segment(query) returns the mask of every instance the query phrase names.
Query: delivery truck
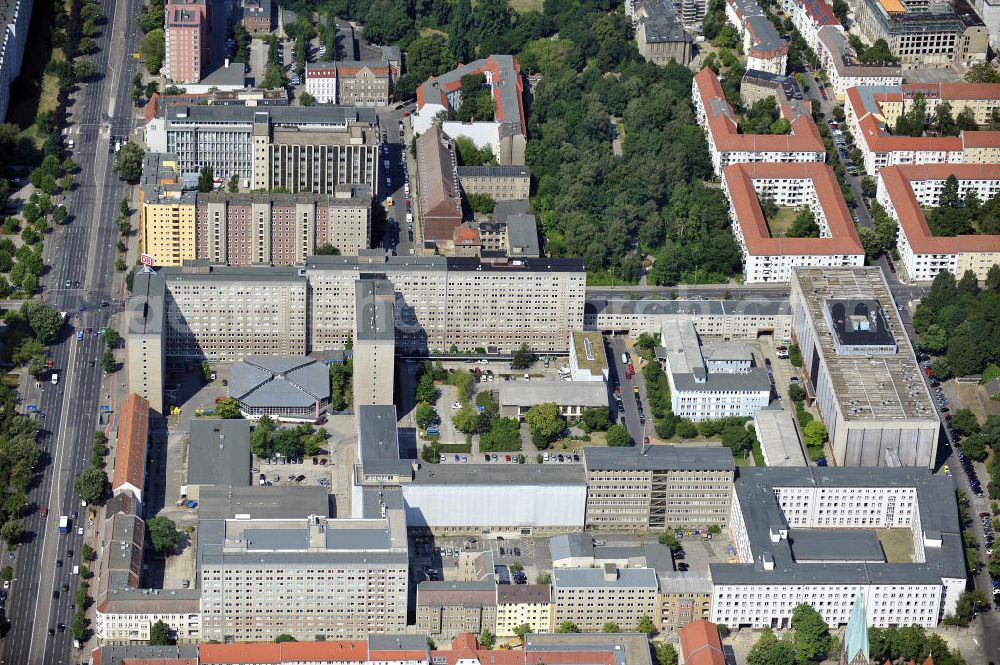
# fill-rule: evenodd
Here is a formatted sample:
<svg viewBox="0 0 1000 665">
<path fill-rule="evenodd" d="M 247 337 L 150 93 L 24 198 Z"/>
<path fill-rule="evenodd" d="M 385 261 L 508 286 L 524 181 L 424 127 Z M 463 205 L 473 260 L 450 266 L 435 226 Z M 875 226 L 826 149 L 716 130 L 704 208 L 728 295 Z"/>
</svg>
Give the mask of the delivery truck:
<svg viewBox="0 0 1000 665">
<path fill-rule="evenodd" d="M 67 534 L 69 531 L 69 516 L 61 516 L 59 520 L 59 530 L 60 534 Z"/>
</svg>

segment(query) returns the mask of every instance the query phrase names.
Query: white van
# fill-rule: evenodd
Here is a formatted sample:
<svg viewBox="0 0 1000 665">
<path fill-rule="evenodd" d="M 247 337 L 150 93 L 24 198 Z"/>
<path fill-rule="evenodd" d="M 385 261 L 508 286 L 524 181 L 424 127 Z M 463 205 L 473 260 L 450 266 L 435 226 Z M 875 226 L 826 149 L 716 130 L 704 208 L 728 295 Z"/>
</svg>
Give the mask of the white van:
<svg viewBox="0 0 1000 665">
<path fill-rule="evenodd" d="M 58 373 L 53 373 L 51 376 L 51 384 L 54 385 L 58 385 L 59 377 Z"/>
<path fill-rule="evenodd" d="M 72 572 L 73 575 L 79 575 L 79 565 L 74 565 Z"/>
</svg>

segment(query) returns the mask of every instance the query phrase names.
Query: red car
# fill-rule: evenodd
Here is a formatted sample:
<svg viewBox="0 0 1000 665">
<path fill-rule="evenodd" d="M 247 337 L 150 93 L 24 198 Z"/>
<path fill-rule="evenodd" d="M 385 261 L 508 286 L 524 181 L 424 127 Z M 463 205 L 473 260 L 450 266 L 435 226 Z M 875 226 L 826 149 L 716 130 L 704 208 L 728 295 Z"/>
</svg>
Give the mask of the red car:
<svg viewBox="0 0 1000 665">
<path fill-rule="evenodd" d="M 931 367 L 925 367 L 924 369 L 925 375 L 929 377 L 931 376 L 933 372 Z"/>
<path fill-rule="evenodd" d="M 47 506 L 43 505 L 41 508 L 40 513 L 43 518 L 47 518 L 48 512 Z"/>
</svg>

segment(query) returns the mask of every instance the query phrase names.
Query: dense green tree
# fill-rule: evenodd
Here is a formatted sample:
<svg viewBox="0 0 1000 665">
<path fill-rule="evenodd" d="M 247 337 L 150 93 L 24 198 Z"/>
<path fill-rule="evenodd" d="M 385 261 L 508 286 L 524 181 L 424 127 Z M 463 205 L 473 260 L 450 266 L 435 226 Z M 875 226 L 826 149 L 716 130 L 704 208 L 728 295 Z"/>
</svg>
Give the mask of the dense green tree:
<svg viewBox="0 0 1000 665">
<path fill-rule="evenodd" d="M 967 70 L 964 80 L 970 83 L 1000 83 L 1000 72 L 994 68 L 990 62 L 983 61 L 974 65 Z"/>
<path fill-rule="evenodd" d="M 807 206 L 797 215 L 785 236 L 792 238 L 818 238 L 820 234 L 820 229 L 813 212 Z"/>
<path fill-rule="evenodd" d="M 525 369 L 531 366 L 536 361 L 537 357 L 526 343 L 522 343 L 518 350 L 513 354 L 511 364 L 512 369 Z"/>
<path fill-rule="evenodd" d="M 150 634 L 149 645 L 168 645 L 173 643 L 172 638 L 172 632 L 170 626 L 160 619 L 150 626 Z"/>
<path fill-rule="evenodd" d="M 565 429 L 566 423 L 559 411 L 559 407 L 554 403 L 542 403 L 531 407 L 525 415 L 525 419 L 534 437 L 544 443 L 549 443 L 559 436 Z"/>
<path fill-rule="evenodd" d="M 162 66 L 165 55 L 165 37 L 163 28 L 157 28 L 147 33 L 141 41 L 139 51 L 145 65 L 150 74 L 154 76 L 158 75 Z"/>
<path fill-rule="evenodd" d="M 822 446 L 828 436 L 827 428 L 818 420 L 813 420 L 803 428 L 803 433 L 804 441 L 807 446 L 814 447 Z"/>
<path fill-rule="evenodd" d="M 614 447 L 626 447 L 632 444 L 631 436 L 624 424 L 616 423 L 609 427 L 606 434 L 606 440 L 608 445 Z"/>
<path fill-rule="evenodd" d="M 831 638 L 828 626 L 818 611 L 808 604 L 802 602 L 793 609 L 791 624 L 795 632 L 793 643 L 797 664 L 804 665 L 811 663 L 817 663 L 826 659 L 829 649 Z"/>
<path fill-rule="evenodd" d="M 94 504 L 102 503 L 110 494 L 111 488 L 110 483 L 104 470 L 91 466 L 86 469 L 75 478 L 74 487 L 79 495 L 89 503 Z"/>
<path fill-rule="evenodd" d="M 759 639 L 750 650 L 747 657 L 747 665 L 788 665 L 796 662 L 796 651 L 791 643 L 778 639 L 770 628 L 765 628 Z"/>
<path fill-rule="evenodd" d="M 238 419 L 243 417 L 239 410 L 239 407 L 235 399 L 231 398 L 227 398 L 217 404 L 215 408 L 215 413 L 219 418 L 226 419 Z"/>
<path fill-rule="evenodd" d="M 576 624 L 571 621 L 562 621 L 556 629 L 556 633 L 576 633 L 580 632 L 580 631 Z"/>
<path fill-rule="evenodd" d="M 608 408 L 603 407 L 589 407 L 584 409 L 581 418 L 581 424 L 586 431 L 606 431 L 611 425 Z"/>
<path fill-rule="evenodd" d="M 115 158 L 114 171 L 125 180 L 131 183 L 137 183 L 142 173 L 142 165 L 144 157 L 144 151 L 136 144 L 130 141 L 126 143 L 118 152 Z"/>
<path fill-rule="evenodd" d="M 415 419 L 418 425 L 422 428 L 426 428 L 438 420 L 438 415 L 435 409 L 429 404 L 425 403 L 421 403 L 417 405 L 415 413 Z"/>
<path fill-rule="evenodd" d="M 181 541 L 181 534 L 177 529 L 175 523 L 169 518 L 162 516 L 156 516 L 146 521 L 147 532 L 150 542 L 157 553 L 169 555 L 175 553 L 177 548 Z"/>
<path fill-rule="evenodd" d="M 895 64 L 899 62 L 899 58 L 892 53 L 887 43 L 884 39 L 878 39 L 859 56 L 859 60 L 863 63 L 868 64 L 877 64 L 890 63 Z"/>
<path fill-rule="evenodd" d="M 496 642 L 496 638 L 494 634 L 487 629 L 483 629 L 479 637 L 479 641 L 482 648 L 489 650 L 493 649 Z"/>
</svg>

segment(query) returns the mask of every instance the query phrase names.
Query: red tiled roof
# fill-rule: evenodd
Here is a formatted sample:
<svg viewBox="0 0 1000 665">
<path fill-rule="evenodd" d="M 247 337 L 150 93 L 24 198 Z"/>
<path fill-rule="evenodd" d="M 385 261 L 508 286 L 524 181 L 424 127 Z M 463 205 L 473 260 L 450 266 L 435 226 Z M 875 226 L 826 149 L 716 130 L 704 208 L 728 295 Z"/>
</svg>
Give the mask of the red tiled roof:
<svg viewBox="0 0 1000 665">
<path fill-rule="evenodd" d="M 144 485 L 148 431 L 149 401 L 134 392 L 126 398 L 121 406 L 117 440 L 112 488 L 116 490 L 127 483 L 141 491 Z"/>
<path fill-rule="evenodd" d="M 456 665 L 460 661 L 477 661 L 486 665 L 536 665 L 537 661 L 531 660 L 537 656 L 522 650 L 489 650 L 481 649 L 477 637 L 469 632 L 457 636 L 453 641 L 450 650 L 431 650 L 431 660 L 437 665 Z M 612 646 L 605 649 L 597 649 L 590 651 L 546 651 L 544 655 L 544 663 L 554 665 L 615 665 L 617 659 Z"/>
<path fill-rule="evenodd" d="M 732 206 L 744 238 L 749 254 L 756 256 L 802 255 L 838 255 L 865 254 L 832 168 L 825 163 L 748 163 L 731 165 L 722 170 Z M 831 238 L 775 238 L 771 236 L 752 182 L 755 179 L 782 179 L 810 179 L 815 189 L 819 203 L 830 227 Z"/>
<path fill-rule="evenodd" d="M 959 180 L 1000 180 L 1000 165 L 950 164 L 927 164 L 884 167 L 879 171 L 879 175 L 900 221 L 900 225 L 914 254 L 956 254 L 966 252 L 1000 252 L 1000 235 L 963 235 L 952 237 L 939 237 L 932 234 L 910 183 L 923 180 L 944 180 L 953 173 Z"/>
<path fill-rule="evenodd" d="M 879 109 L 866 108 L 861 92 L 855 87 L 849 88 L 847 92 L 851 108 L 858 118 L 859 136 L 865 143 L 870 151 L 878 153 L 897 152 L 961 152 L 964 147 L 1000 147 L 1000 132 L 962 132 L 961 137 L 912 137 L 887 133 L 880 107 L 883 102 L 898 102 L 912 98 L 919 92 L 929 98 L 949 100 L 1000 99 L 1000 84 L 962 84 L 903 84 L 899 92 L 887 92 L 871 95 Z M 959 107 L 952 111 L 961 111 Z"/>
<path fill-rule="evenodd" d="M 725 665 L 726 661 L 716 625 L 706 620 L 699 620 L 683 625 L 679 631 L 679 636 L 681 651 L 685 665 Z"/>
<path fill-rule="evenodd" d="M 233 663 L 237 663 L 249 665 L 268 664 L 281 664 L 281 643 L 260 643 L 212 644 L 201 644 L 199 648 L 200 661 L 204 665 L 227 665 Z"/>
<path fill-rule="evenodd" d="M 194 658 L 129 658 L 121 660 L 121 665 L 198 665 L 198 659 Z"/>
<path fill-rule="evenodd" d="M 454 242 L 457 244 L 465 243 L 474 244 L 481 244 L 481 238 L 480 233 L 476 230 L 464 224 L 457 227 L 454 234 Z"/>
<path fill-rule="evenodd" d="M 713 71 L 706 67 L 693 77 L 706 115 L 708 127 L 716 149 L 722 152 L 812 152 L 825 154 L 826 150 L 815 123 L 806 115 L 799 115 L 793 118 L 789 116 L 792 108 L 782 105 L 782 115 L 789 119 L 791 126 L 791 135 L 764 135 L 740 134 L 735 119 L 735 114 L 726 100 L 721 84 Z M 726 110 L 717 112 L 712 102 Z"/>
</svg>

